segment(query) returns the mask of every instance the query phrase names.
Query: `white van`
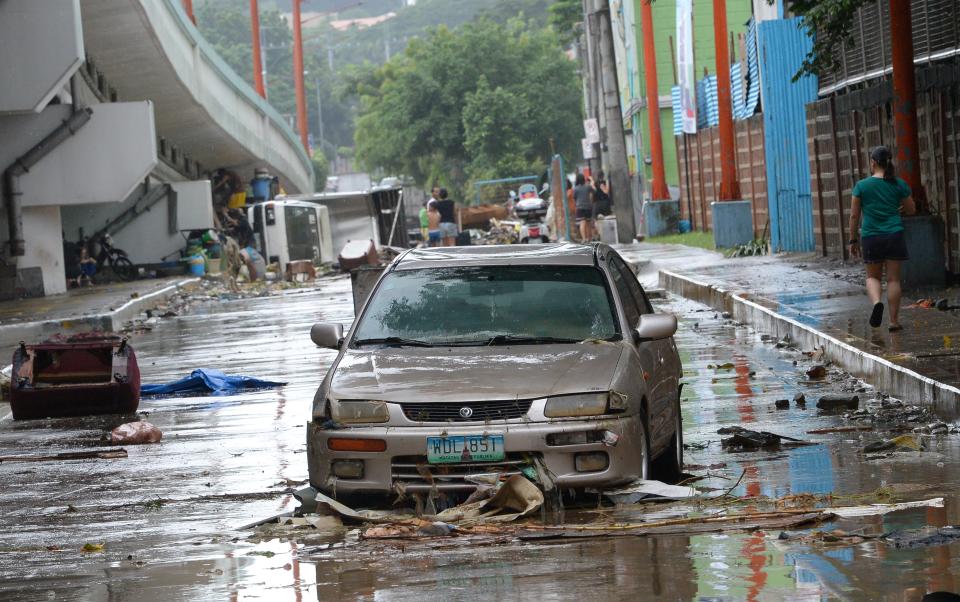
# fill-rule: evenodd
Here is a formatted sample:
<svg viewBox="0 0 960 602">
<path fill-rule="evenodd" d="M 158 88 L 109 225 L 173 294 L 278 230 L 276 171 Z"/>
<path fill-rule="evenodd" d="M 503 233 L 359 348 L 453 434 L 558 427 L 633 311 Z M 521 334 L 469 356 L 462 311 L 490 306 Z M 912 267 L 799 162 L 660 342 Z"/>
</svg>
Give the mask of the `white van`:
<svg viewBox="0 0 960 602">
<path fill-rule="evenodd" d="M 314 203 L 291 200 L 275 200 L 256 203 L 248 207 L 248 218 L 254 231 L 256 249 L 266 258 L 268 263 L 278 263 L 282 274 L 286 271 L 287 265 L 290 261 L 307 260 L 312 261 L 315 265 L 332 264 L 334 259 L 331 230 L 328 207 Z"/>
</svg>

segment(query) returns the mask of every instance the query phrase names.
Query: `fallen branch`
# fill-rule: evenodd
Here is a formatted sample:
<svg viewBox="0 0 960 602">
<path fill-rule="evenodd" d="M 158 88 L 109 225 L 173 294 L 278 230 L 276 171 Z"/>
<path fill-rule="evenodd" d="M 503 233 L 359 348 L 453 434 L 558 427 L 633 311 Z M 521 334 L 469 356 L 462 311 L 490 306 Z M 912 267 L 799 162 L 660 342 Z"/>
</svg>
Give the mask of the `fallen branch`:
<svg viewBox="0 0 960 602">
<path fill-rule="evenodd" d="M 72 452 L 67 452 L 53 455 L 31 456 L 0 456 L 0 462 L 38 462 L 68 460 L 97 459 L 116 459 L 127 458 L 129 453 L 124 449 L 104 451 Z"/>
<path fill-rule="evenodd" d="M 840 433 L 866 431 L 873 431 L 875 427 L 869 426 L 846 426 L 844 427 L 838 427 L 817 429 L 806 431 L 809 434 L 819 434 Z"/>
</svg>

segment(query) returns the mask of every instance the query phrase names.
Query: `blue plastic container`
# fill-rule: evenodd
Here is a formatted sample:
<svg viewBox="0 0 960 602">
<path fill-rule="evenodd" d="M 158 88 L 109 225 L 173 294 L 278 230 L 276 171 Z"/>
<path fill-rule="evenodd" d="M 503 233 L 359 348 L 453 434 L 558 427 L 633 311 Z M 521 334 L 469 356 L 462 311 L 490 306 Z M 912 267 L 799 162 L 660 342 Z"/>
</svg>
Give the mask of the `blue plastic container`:
<svg viewBox="0 0 960 602">
<path fill-rule="evenodd" d="M 250 183 L 252 195 L 255 199 L 262 200 L 271 200 L 271 187 L 273 179 L 269 176 L 264 174 L 258 174 Z"/>
<path fill-rule="evenodd" d="M 678 225 L 678 229 L 680 234 L 691 232 L 691 224 L 690 220 L 679 220 Z"/>
<path fill-rule="evenodd" d="M 201 255 L 197 254 L 190 257 L 187 261 L 190 274 L 196 276 L 204 276 L 206 271 L 205 267 L 206 259 Z"/>
</svg>

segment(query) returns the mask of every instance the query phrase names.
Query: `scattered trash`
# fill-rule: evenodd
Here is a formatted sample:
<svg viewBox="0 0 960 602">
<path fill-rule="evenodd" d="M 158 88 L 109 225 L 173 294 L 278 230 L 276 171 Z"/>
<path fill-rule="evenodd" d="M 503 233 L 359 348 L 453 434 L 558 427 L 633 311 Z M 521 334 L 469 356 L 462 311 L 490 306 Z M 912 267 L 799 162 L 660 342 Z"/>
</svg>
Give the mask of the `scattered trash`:
<svg viewBox="0 0 960 602">
<path fill-rule="evenodd" d="M 923 451 L 922 443 L 916 435 L 907 435 L 903 435 L 890 439 L 878 441 L 866 445 L 863 449 L 864 453 L 874 453 L 888 451 Z"/>
<path fill-rule="evenodd" d="M 925 500 L 888 504 L 875 504 L 860 506 L 834 508 L 830 508 L 829 512 L 840 518 L 851 518 L 871 516 L 881 516 L 889 513 L 908 509 L 923 508 L 944 508 L 944 498 L 938 497 Z"/>
<path fill-rule="evenodd" d="M 790 405 L 790 401 L 787 399 L 780 399 L 775 401 L 775 407 L 778 409 L 788 409 Z"/>
<path fill-rule="evenodd" d="M 933 308 L 937 305 L 935 300 L 927 298 L 923 298 L 912 304 L 903 307 L 909 309 L 917 308 L 928 309 Z"/>
<path fill-rule="evenodd" d="M 858 395 L 852 394 L 827 394 L 820 397 L 817 403 L 817 408 L 823 410 L 829 411 L 848 410 L 855 410 L 859 408 L 859 403 L 860 399 Z"/>
<path fill-rule="evenodd" d="M 104 551 L 104 543 L 85 543 L 81 548 L 81 553 L 95 553 Z"/>
<path fill-rule="evenodd" d="M 599 491 L 601 494 L 615 504 L 622 505 L 635 504 L 641 501 L 648 501 L 652 499 L 667 501 L 672 500 L 690 499 L 703 494 L 698 490 L 692 487 L 666 484 L 660 481 L 642 479 L 633 482 L 626 486 L 616 489 Z"/>
<path fill-rule="evenodd" d="M 950 544 L 960 539 L 960 527 L 955 526 L 935 527 L 930 525 L 916 529 L 898 530 L 883 535 L 881 540 L 897 548 L 905 548 L 909 549 L 938 546 Z"/>
<path fill-rule="evenodd" d="M 795 395 L 793 399 L 796 406 L 801 408 L 805 408 L 806 402 L 806 398 L 804 393 L 798 391 Z"/>
<path fill-rule="evenodd" d="M 26 456 L 0 456 L 0 463 L 5 462 L 35 462 L 69 460 L 98 459 L 119 459 L 128 457 L 127 451 L 123 449 L 118 450 L 100 451 L 67 452 L 50 455 Z"/>
<path fill-rule="evenodd" d="M 806 371 L 806 375 L 811 379 L 820 379 L 824 378 L 827 374 L 827 370 L 825 366 L 818 364 Z"/>
<path fill-rule="evenodd" d="M 181 394 L 188 393 L 222 395 L 227 395 L 245 390 L 263 388 L 270 388 L 283 386 L 287 383 L 263 380 L 248 376 L 228 375 L 218 370 L 200 368 L 193 371 L 190 376 L 170 383 L 155 385 L 143 385 L 140 390 L 143 395 L 147 396 Z"/>
<path fill-rule="evenodd" d="M 144 421 L 137 421 L 123 424 L 111 430 L 110 441 L 112 445 L 131 445 L 155 443 L 159 442 L 162 437 L 162 433 L 159 428 L 148 422 Z"/>
</svg>

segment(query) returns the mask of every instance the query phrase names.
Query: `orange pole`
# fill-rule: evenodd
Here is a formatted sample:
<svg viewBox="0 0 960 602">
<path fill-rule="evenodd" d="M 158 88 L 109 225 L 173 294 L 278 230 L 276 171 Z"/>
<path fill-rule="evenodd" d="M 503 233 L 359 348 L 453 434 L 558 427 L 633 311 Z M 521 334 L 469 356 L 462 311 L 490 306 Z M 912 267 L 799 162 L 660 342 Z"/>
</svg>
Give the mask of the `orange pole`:
<svg viewBox="0 0 960 602">
<path fill-rule="evenodd" d="M 893 90 L 893 112 L 896 149 L 896 166 L 898 173 L 909 185 L 916 201 L 918 213 L 924 214 L 928 212 L 926 200 L 920 177 L 918 130 L 917 123 L 914 54 L 912 32 L 910 0 L 890 0 L 890 30 L 892 46 Z"/>
<path fill-rule="evenodd" d="M 192 0 L 182 0 L 182 5 L 187 15 L 194 24 L 196 26 L 196 19 L 194 15 L 193 8 Z"/>
<path fill-rule="evenodd" d="M 740 200 L 740 189 L 737 174 L 736 152 L 731 97 L 730 60 L 729 56 L 726 0 L 713 0 L 717 88 L 717 94 L 719 114 L 719 128 L 721 179 L 718 200 Z"/>
<path fill-rule="evenodd" d="M 308 131 L 304 79 L 303 50 L 301 20 L 301 0 L 293 0 L 293 17 L 294 45 L 293 52 L 296 105 L 297 114 L 296 119 L 302 143 L 309 154 Z"/>
<path fill-rule="evenodd" d="M 252 38 L 253 70 L 255 90 L 261 97 L 266 98 L 265 86 L 263 76 L 263 70 L 261 53 L 260 34 L 259 12 L 258 7 L 258 0 L 250 0 L 250 7 Z"/>
<path fill-rule="evenodd" d="M 659 106 L 658 77 L 656 63 L 652 8 L 652 0 L 641 0 L 642 10 L 642 25 L 644 65 L 647 99 L 647 109 L 649 132 L 649 142 L 652 165 L 652 188 L 651 195 L 653 200 L 662 200 L 670 198 L 665 176 L 661 124 Z"/>
</svg>

